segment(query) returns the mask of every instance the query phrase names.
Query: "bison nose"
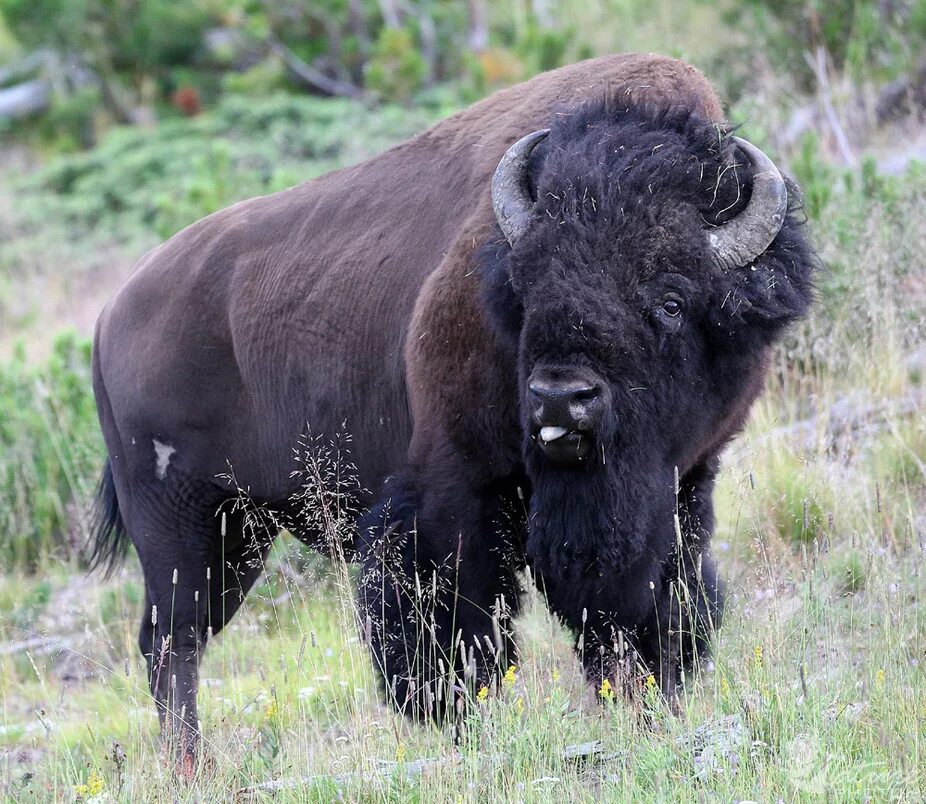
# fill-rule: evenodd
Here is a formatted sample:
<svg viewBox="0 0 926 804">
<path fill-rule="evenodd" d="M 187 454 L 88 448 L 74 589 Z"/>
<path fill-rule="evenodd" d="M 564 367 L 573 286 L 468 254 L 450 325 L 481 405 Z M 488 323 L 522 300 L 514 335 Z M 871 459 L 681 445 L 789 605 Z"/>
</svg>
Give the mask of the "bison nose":
<svg viewBox="0 0 926 804">
<path fill-rule="evenodd" d="M 551 435 L 562 429 L 566 431 L 591 431 L 595 428 L 602 406 L 600 389 L 581 381 L 554 381 L 536 378 L 531 380 L 528 386 L 528 396 L 534 422 Z"/>
</svg>

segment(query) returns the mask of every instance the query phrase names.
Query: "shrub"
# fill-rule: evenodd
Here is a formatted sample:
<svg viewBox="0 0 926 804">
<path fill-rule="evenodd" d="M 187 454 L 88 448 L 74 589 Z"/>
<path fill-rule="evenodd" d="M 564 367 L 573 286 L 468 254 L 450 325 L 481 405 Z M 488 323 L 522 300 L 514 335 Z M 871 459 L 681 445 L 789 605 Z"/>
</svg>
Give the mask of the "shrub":
<svg viewBox="0 0 926 804">
<path fill-rule="evenodd" d="M 381 32 L 376 44 L 373 56 L 366 67 L 366 87 L 387 101 L 408 102 L 413 93 L 423 85 L 427 71 L 427 66 L 409 31 L 401 28 L 384 28 Z"/>
<path fill-rule="evenodd" d="M 814 87 L 816 80 L 804 56 L 819 47 L 824 48 L 837 69 L 844 70 L 855 80 L 871 78 L 888 79 L 913 66 L 926 41 L 926 6 L 921 2 L 887 3 L 880 0 L 750 0 L 731 14 L 741 24 L 745 22 L 740 15 L 751 11 L 758 42 L 783 73 L 793 74 L 806 89 Z"/>
<path fill-rule="evenodd" d="M 51 556 L 70 558 L 87 531 L 87 505 L 104 457 L 90 379 L 90 342 L 68 332 L 57 337 L 50 357 L 37 367 L 28 364 L 20 347 L 12 360 L 0 367 L 0 545 L 6 568 L 19 567 L 34 569 Z"/>
</svg>

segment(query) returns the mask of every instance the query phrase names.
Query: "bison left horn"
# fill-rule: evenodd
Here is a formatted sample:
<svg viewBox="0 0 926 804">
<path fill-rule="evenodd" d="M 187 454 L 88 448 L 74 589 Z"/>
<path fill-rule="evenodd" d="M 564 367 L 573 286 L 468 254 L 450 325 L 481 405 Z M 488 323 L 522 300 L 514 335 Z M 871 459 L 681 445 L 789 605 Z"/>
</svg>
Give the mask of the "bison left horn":
<svg viewBox="0 0 926 804">
<path fill-rule="evenodd" d="M 509 244 L 514 245 L 527 228 L 533 203 L 527 181 L 527 164 L 531 153 L 536 145 L 549 134 L 549 129 L 543 129 L 531 133 L 523 137 L 510 146 L 499 163 L 494 174 L 492 185 L 492 199 L 494 212 L 499 225 Z"/>
<path fill-rule="evenodd" d="M 788 193 L 785 181 L 773 161 L 758 148 L 742 138 L 733 136 L 732 140 L 749 160 L 753 168 L 753 180 L 751 197 L 745 209 L 733 219 L 709 231 L 707 237 L 715 264 L 725 270 L 735 269 L 749 264 L 765 251 L 775 238 L 783 225 L 787 211 Z"/>
</svg>

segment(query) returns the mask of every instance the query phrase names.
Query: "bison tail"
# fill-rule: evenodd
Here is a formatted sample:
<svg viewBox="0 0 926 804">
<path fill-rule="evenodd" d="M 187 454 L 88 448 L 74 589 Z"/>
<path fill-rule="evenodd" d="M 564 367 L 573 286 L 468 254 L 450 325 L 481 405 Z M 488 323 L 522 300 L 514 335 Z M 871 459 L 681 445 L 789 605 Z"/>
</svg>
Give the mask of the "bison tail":
<svg viewBox="0 0 926 804">
<path fill-rule="evenodd" d="M 128 542 L 127 535 L 118 503 L 111 462 L 107 459 L 97 488 L 91 525 L 91 537 L 89 561 L 90 572 L 104 567 L 104 574 L 108 577 L 125 556 Z"/>
</svg>

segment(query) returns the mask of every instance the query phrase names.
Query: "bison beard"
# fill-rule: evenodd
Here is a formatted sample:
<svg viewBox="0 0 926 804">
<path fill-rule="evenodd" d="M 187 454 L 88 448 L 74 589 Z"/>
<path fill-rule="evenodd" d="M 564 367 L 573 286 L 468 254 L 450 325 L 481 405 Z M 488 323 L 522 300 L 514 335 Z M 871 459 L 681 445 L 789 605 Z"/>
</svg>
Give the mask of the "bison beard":
<svg viewBox="0 0 926 804">
<path fill-rule="evenodd" d="M 666 483 L 654 482 L 652 474 L 635 473 L 613 461 L 592 460 L 576 469 L 558 468 L 532 450 L 527 459 L 528 472 L 532 485 L 527 552 L 533 570 L 549 585 L 569 584 L 581 577 L 598 577 L 604 574 L 614 577 L 644 572 L 656 556 L 664 555 L 670 544 L 668 539 L 654 538 L 660 520 L 671 532 L 672 510 L 667 504 L 671 496 L 671 479 Z"/>
<path fill-rule="evenodd" d="M 681 481 L 677 502 L 672 474 L 634 471 L 615 460 L 596 460 L 575 470 L 554 467 L 534 452 L 526 458 L 532 486 L 527 554 L 536 582 L 552 609 L 576 635 L 576 646 L 590 682 L 598 689 L 605 678 L 631 692 L 647 674 L 654 672 L 667 699 L 674 702 L 681 671 L 692 669 L 694 660 L 707 652 L 709 636 L 720 620 L 722 600 L 712 560 L 701 551 L 713 526 L 709 492 L 714 474 L 699 466 Z M 679 532 L 675 528 L 675 512 L 679 512 Z"/>
</svg>

